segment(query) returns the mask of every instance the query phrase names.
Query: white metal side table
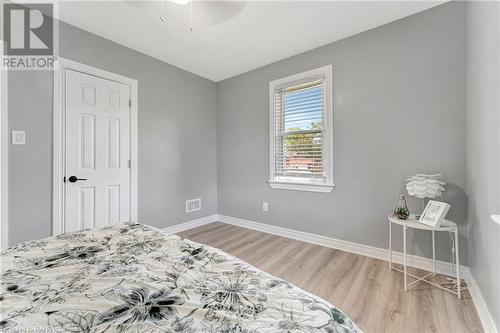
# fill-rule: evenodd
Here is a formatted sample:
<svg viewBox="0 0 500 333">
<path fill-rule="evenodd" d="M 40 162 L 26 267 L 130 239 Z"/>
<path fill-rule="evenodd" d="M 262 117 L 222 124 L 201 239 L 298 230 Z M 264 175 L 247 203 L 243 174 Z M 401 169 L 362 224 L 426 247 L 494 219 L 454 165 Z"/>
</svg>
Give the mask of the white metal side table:
<svg viewBox="0 0 500 333">
<path fill-rule="evenodd" d="M 458 296 L 459 300 L 461 297 L 461 287 L 459 255 L 458 229 L 456 223 L 446 220 L 443 221 L 439 227 L 434 227 L 418 222 L 414 214 L 411 214 L 407 220 L 401 220 L 394 216 L 389 214 L 389 268 L 400 272 L 404 274 L 404 288 L 406 292 L 409 287 L 421 281 L 425 282 L 437 287 L 448 291 Z M 436 274 L 435 231 L 442 231 L 454 233 L 456 267 L 457 291 L 444 287 L 427 279 Z M 408 272 L 407 269 L 407 230 L 408 228 L 432 231 L 433 271 L 421 277 Z M 397 224 L 403 226 L 403 270 L 393 266 L 392 257 L 392 224 Z M 416 280 L 408 284 L 407 279 L 408 275 L 416 279 Z"/>
</svg>

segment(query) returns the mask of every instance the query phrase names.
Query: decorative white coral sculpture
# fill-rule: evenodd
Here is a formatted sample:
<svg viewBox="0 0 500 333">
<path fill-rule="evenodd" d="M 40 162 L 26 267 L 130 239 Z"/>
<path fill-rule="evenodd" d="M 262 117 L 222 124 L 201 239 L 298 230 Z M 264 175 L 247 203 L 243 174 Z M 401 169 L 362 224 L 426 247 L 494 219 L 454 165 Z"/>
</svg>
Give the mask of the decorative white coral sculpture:
<svg viewBox="0 0 500 333">
<path fill-rule="evenodd" d="M 430 175 L 426 174 L 416 174 L 406 179 L 408 182 L 406 186 L 407 190 L 410 195 L 421 199 L 428 198 L 435 198 L 441 196 L 442 192 L 445 191 L 445 187 L 446 183 L 440 180 L 442 178 L 442 174 L 434 174 Z"/>
</svg>

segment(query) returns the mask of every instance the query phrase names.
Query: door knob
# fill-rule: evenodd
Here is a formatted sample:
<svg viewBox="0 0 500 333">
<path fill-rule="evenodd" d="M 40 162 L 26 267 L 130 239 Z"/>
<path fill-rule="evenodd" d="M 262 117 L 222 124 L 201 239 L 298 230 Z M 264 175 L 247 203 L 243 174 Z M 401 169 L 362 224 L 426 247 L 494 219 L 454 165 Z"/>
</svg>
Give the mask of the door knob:
<svg viewBox="0 0 500 333">
<path fill-rule="evenodd" d="M 81 180 L 83 181 L 88 179 L 81 178 L 77 178 L 76 176 L 70 176 L 68 179 L 69 182 L 74 183 Z"/>
</svg>

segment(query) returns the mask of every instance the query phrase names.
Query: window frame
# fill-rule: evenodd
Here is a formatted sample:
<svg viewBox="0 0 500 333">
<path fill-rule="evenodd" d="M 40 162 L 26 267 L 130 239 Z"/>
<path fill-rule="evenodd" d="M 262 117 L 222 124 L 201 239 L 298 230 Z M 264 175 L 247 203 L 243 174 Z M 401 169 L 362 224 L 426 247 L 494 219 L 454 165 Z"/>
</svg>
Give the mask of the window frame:
<svg viewBox="0 0 500 333">
<path fill-rule="evenodd" d="M 331 64 L 326 66 L 321 67 L 275 80 L 269 82 L 269 141 L 270 145 L 269 178 L 268 183 L 271 188 L 305 191 L 320 192 L 331 192 L 334 186 L 333 181 L 333 82 L 332 77 L 333 67 Z M 324 78 L 324 106 L 323 117 L 324 139 L 322 148 L 323 162 L 323 169 L 325 181 L 320 181 L 297 177 L 284 177 L 276 178 L 274 173 L 275 165 L 275 117 L 276 113 L 275 106 L 275 90 L 280 87 L 293 85 L 320 76 Z"/>
</svg>

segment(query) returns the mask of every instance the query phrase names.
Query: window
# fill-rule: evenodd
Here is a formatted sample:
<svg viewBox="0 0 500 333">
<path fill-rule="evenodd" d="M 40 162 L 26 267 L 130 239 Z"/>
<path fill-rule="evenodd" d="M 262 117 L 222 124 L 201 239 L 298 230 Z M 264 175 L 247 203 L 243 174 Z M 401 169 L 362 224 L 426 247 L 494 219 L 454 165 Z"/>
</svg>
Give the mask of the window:
<svg viewBox="0 0 500 333">
<path fill-rule="evenodd" d="M 270 178 L 269 183 L 272 188 L 325 192 L 329 192 L 333 189 L 332 174 L 332 134 L 333 129 L 332 96 L 332 65 L 324 67 L 270 82 L 269 96 L 270 100 Z"/>
</svg>

